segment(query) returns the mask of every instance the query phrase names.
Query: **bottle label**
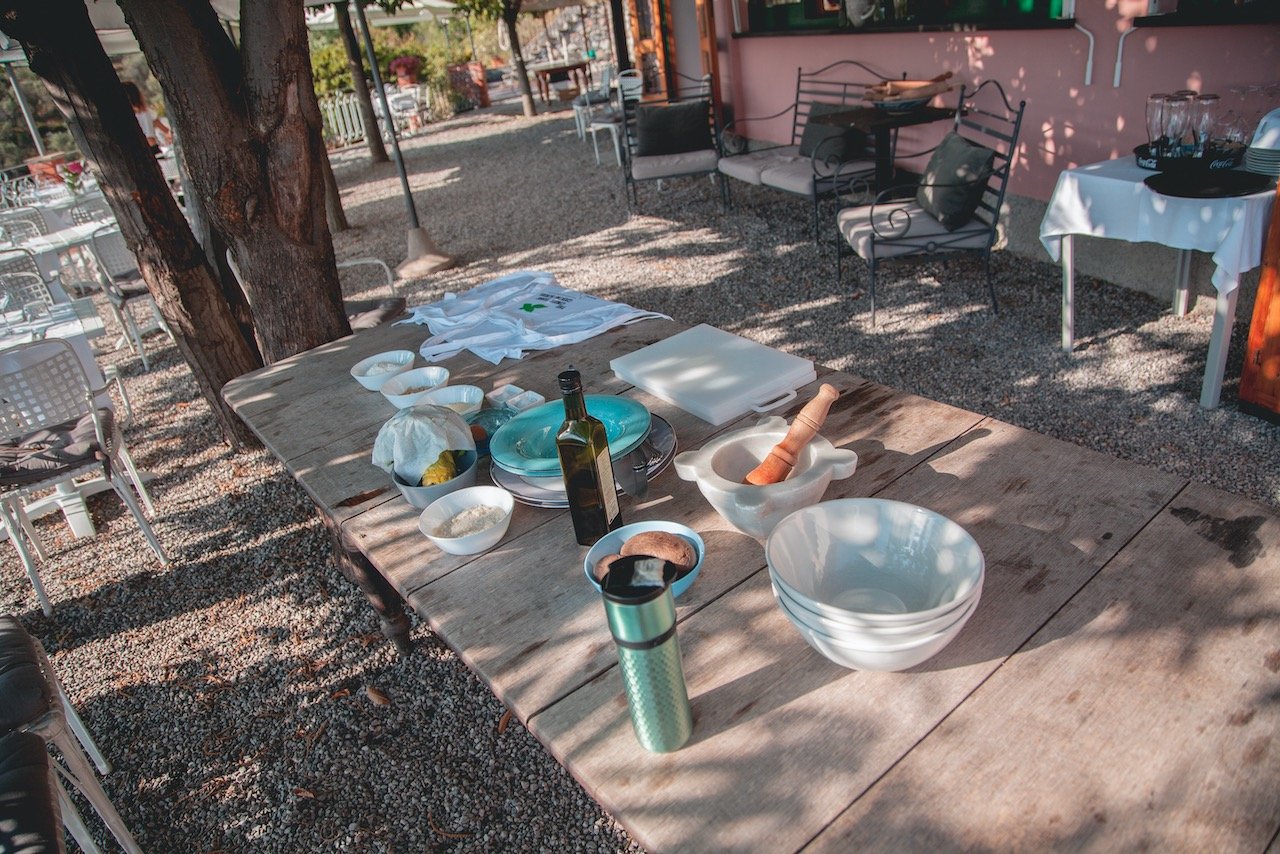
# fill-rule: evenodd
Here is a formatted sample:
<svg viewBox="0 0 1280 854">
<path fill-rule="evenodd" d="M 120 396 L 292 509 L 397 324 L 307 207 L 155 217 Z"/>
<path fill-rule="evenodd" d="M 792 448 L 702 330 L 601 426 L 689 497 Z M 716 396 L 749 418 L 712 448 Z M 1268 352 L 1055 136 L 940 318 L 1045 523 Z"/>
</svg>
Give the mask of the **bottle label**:
<svg viewBox="0 0 1280 854">
<path fill-rule="evenodd" d="M 596 458 L 596 468 L 599 474 L 602 503 L 605 511 L 606 523 L 610 523 L 619 516 L 620 511 L 609 452 L 607 445 Z"/>
</svg>

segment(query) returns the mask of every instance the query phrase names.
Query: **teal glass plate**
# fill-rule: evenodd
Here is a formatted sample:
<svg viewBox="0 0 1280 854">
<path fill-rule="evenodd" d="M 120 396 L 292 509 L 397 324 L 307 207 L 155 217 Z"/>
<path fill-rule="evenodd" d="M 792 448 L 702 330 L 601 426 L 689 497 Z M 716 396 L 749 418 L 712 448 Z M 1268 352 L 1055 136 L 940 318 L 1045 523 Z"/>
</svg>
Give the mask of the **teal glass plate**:
<svg viewBox="0 0 1280 854">
<path fill-rule="evenodd" d="M 502 468 L 515 474 L 534 477 L 555 475 L 561 472 L 554 437 L 564 420 L 564 401 L 553 401 L 526 411 L 499 427 L 490 439 L 490 453 L 494 462 Z M 612 458 L 626 454 L 638 447 L 650 430 L 651 415 L 644 405 L 631 399 L 609 395 L 585 395 L 588 413 L 604 424 Z"/>
</svg>

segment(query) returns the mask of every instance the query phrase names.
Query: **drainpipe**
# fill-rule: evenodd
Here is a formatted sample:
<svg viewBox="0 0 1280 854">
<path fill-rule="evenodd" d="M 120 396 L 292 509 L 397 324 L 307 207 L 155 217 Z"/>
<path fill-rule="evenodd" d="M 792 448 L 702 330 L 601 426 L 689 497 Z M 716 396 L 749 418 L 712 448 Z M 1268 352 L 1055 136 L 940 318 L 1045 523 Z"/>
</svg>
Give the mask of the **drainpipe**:
<svg viewBox="0 0 1280 854">
<path fill-rule="evenodd" d="M 1124 44 L 1126 40 L 1137 29 L 1130 24 L 1130 28 L 1121 33 L 1118 43 L 1113 80 L 1113 88 L 1117 88 L 1120 86 L 1122 69 Z"/>
<path fill-rule="evenodd" d="M 1088 40 L 1088 51 L 1085 70 L 1084 85 L 1089 87 L 1093 82 L 1093 71 L 1095 47 L 1095 38 L 1092 32 L 1076 22 L 1074 28 L 1085 35 Z M 1064 4 L 1064 18 L 1075 18 L 1076 0 L 1067 0 Z"/>
</svg>

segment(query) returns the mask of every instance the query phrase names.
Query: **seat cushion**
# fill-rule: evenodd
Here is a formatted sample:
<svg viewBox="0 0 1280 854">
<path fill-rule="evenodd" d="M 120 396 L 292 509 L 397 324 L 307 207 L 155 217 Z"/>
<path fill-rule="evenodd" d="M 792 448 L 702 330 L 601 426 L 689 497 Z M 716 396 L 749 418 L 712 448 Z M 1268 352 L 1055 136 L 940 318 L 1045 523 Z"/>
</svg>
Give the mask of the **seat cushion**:
<svg viewBox="0 0 1280 854">
<path fill-rule="evenodd" d="M 798 159 L 799 146 L 783 146 L 720 158 L 718 164 L 718 170 L 726 176 L 756 185 L 762 185 L 762 174 L 765 170 L 786 164 Z"/>
<path fill-rule="evenodd" d="M 978 221 L 954 230 L 949 230 L 922 208 L 917 202 L 908 201 L 900 204 L 875 206 L 875 215 L 877 234 L 871 223 L 871 206 L 846 208 L 837 214 L 837 226 L 840 234 L 861 258 L 868 259 L 872 258 L 873 242 L 875 258 L 881 259 L 910 254 L 957 249 L 985 249 L 992 233 L 986 225 Z"/>
<path fill-rule="evenodd" d="M 44 741 L 40 736 L 29 733 L 11 733 L 0 738 L 0 841 L 4 850 L 32 854 L 52 854 L 64 851 L 60 812 L 51 774 L 51 760 Z"/>
<path fill-rule="evenodd" d="M 800 195 L 813 196 L 815 188 L 815 179 L 831 178 L 836 173 L 836 168 L 822 161 L 816 162 L 809 158 L 795 157 L 768 168 L 761 173 L 760 180 L 762 185 Z M 824 192 L 829 192 L 831 184 L 827 181 L 826 186 L 822 188 Z M 849 178 L 854 174 L 854 170 L 850 170 Z M 845 171 L 841 170 L 842 177 Z"/>
<path fill-rule="evenodd" d="M 814 121 L 815 117 L 851 110 L 849 105 L 813 102 L 809 106 L 809 112 L 801 138 L 799 152 L 802 157 L 811 158 L 817 151 L 823 159 L 839 162 L 864 154 L 867 147 L 867 135 L 857 129 L 827 124 L 820 121 Z"/>
<path fill-rule="evenodd" d="M 713 172 L 717 170 L 718 154 L 714 149 L 703 150 L 676 154 L 652 156 L 636 156 L 631 161 L 632 179 L 643 180 Z"/>
<path fill-rule="evenodd" d="M 715 148 L 710 123 L 710 102 L 705 99 L 664 105 L 640 105 L 636 111 L 637 156 L 649 156 L 672 155 Z"/>
<path fill-rule="evenodd" d="M 378 300 L 345 301 L 344 306 L 352 331 L 372 328 L 394 320 L 404 313 L 407 303 L 404 298 L 389 298 Z"/>
<path fill-rule="evenodd" d="M 98 444 L 92 416 L 87 412 L 78 419 L 38 430 L 17 439 L 0 444 L 0 488 L 13 488 L 27 486 L 55 476 L 62 472 L 71 472 L 85 465 L 106 459 L 106 453 Z M 109 438 L 112 434 L 112 414 L 110 410 L 100 409 L 104 433 Z"/>
<path fill-rule="evenodd" d="M 38 721 L 52 709 L 56 701 L 53 687 L 40 666 L 40 657 L 33 639 L 23 626 L 11 615 L 0 616 L 0 696 L 5 699 L 0 705 L 0 734 L 8 733 Z"/>
<path fill-rule="evenodd" d="M 969 222 L 977 208 L 992 172 L 995 152 L 991 149 L 966 139 L 953 131 L 947 134 L 934 152 L 923 173 L 917 193 L 917 202 L 949 231 L 954 231 Z"/>
</svg>

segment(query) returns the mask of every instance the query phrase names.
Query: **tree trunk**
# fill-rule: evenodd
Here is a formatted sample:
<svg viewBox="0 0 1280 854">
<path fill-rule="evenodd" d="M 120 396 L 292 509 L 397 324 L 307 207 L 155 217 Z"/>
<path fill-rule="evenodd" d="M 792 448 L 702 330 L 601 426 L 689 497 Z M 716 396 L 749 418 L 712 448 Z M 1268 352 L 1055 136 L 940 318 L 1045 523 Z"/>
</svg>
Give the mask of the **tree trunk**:
<svg viewBox="0 0 1280 854">
<path fill-rule="evenodd" d="M 326 215 L 329 232 L 334 233 L 347 230 L 349 226 L 341 201 L 340 191 L 333 172 L 330 160 L 326 152 L 321 163 L 324 186 Z"/>
<path fill-rule="evenodd" d="M 120 0 L 123 11 L 172 110 L 172 121 L 183 139 L 192 178 L 213 227 L 224 237 L 238 264 L 263 358 L 268 364 L 351 333 L 342 304 L 331 238 L 324 216 L 320 117 L 313 87 L 301 5 L 287 0 L 256 0 L 242 5 L 242 42 L 239 54 L 222 30 L 207 0 Z"/>
<path fill-rule="evenodd" d="M 388 156 L 371 100 L 370 87 L 364 68 L 361 50 L 351 21 L 349 9 L 345 0 L 339 0 L 334 5 L 335 19 L 347 57 L 352 78 L 354 91 L 357 97 L 371 162 L 378 163 L 390 161 Z"/>
<path fill-rule="evenodd" d="M 507 29 L 511 46 L 512 57 L 520 90 L 523 112 L 526 117 L 532 117 L 537 115 L 537 110 L 531 89 L 522 50 L 517 31 L 516 22 L 520 9 L 520 3 L 505 2 L 502 17 L 503 22 Z"/>
<path fill-rule="evenodd" d="M 6 33 L 22 42 L 33 71 L 42 78 L 75 134 L 78 145 L 101 180 L 102 188 L 142 274 L 166 320 L 177 336 L 178 346 L 229 442 L 234 446 L 257 445 L 257 440 L 223 402 L 218 392 L 226 382 L 260 366 L 231 315 L 216 278 L 172 195 L 135 119 L 116 74 L 99 41 L 83 4 L 51 4 L 44 0 L 16 0 L 0 7 L 0 20 Z"/>
</svg>

